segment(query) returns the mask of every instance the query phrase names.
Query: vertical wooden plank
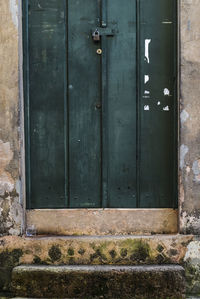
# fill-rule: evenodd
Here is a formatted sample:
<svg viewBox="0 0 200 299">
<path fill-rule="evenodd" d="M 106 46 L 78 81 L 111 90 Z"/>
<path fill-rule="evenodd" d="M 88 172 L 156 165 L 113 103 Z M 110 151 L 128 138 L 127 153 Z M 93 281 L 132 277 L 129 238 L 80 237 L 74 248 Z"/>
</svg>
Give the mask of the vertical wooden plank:
<svg viewBox="0 0 200 299">
<path fill-rule="evenodd" d="M 176 148 L 175 141 L 177 137 L 175 127 L 176 129 L 176 70 L 175 72 L 176 60 L 175 54 L 176 44 L 175 34 L 176 28 L 176 24 L 174 0 L 140 0 L 140 48 L 141 54 L 140 67 L 141 73 L 140 108 L 141 113 L 140 120 L 140 150 L 141 154 L 140 161 L 140 208 L 165 208 L 174 207 L 174 185 L 176 182 Z"/>
<path fill-rule="evenodd" d="M 140 48 L 140 0 L 136 0 L 136 62 L 136 112 L 136 161 L 136 207 L 138 208 L 140 204 L 140 162 L 141 154 L 140 149 L 141 151 L 140 140 L 140 127 L 141 123 L 140 120 L 141 114 L 140 107 L 141 109 L 140 100 L 140 70 L 140 61 L 141 57 Z"/>
<path fill-rule="evenodd" d="M 75 208 L 80 207 L 84 208 L 89 207 L 94 208 L 101 207 L 101 128 L 100 123 L 101 109 L 97 108 L 100 103 L 100 65 L 101 57 L 96 52 L 99 45 L 94 43 L 92 39 L 92 32 L 96 27 L 98 23 L 98 1 L 90 0 L 79 1 L 69 0 L 68 5 L 68 73 L 69 114 L 69 160 L 70 182 L 70 207 Z"/>
<path fill-rule="evenodd" d="M 102 166 L 101 164 L 102 170 L 102 207 L 106 208 L 108 205 L 108 150 L 108 84 L 107 77 L 108 67 L 107 62 L 108 64 L 107 57 L 108 52 L 107 45 L 107 36 L 102 34 L 101 39 L 101 47 L 102 51 L 101 60 L 101 90 L 102 112 L 101 116 L 102 136 Z M 100 1 L 101 5 L 101 19 L 100 23 L 102 28 L 106 28 L 107 26 L 107 0 L 102 0 Z"/>
<path fill-rule="evenodd" d="M 136 89 L 136 0 L 127 0 L 122 4 L 120 0 L 111 0 L 107 2 L 108 8 L 108 27 L 116 30 L 115 37 L 107 37 L 108 55 L 108 109 L 107 113 L 108 155 L 109 164 L 108 169 L 108 207 L 132 208 L 136 207 L 136 193 L 137 189 L 136 174 Z"/>
<path fill-rule="evenodd" d="M 28 34 L 29 36 L 28 27 L 28 10 L 29 0 L 22 2 L 22 11 L 23 37 L 23 74 L 24 96 L 24 114 L 25 130 L 24 128 L 25 134 L 25 150 L 26 148 L 25 156 L 25 160 L 26 168 L 25 166 L 26 180 L 25 178 L 26 184 L 26 207 L 30 207 L 31 205 L 31 198 L 30 194 L 31 190 L 30 166 L 30 133 L 29 135 L 30 127 L 29 106 L 29 53 Z"/>
<path fill-rule="evenodd" d="M 66 80 L 65 67 L 66 63 L 65 16 L 65 0 L 57 1 L 51 0 L 41 1 L 28 0 L 28 11 L 23 12 L 28 14 L 28 50 L 27 47 L 29 57 L 26 67 L 28 70 L 25 75 L 28 73 L 25 96 L 25 105 L 28 116 L 26 123 L 27 131 L 26 129 L 27 164 L 31 164 L 28 168 L 28 178 L 31 182 L 30 189 L 28 193 L 28 208 L 60 208 L 66 206 L 66 201 L 65 186 L 66 178 L 65 167 L 66 163 L 65 154 L 65 118 L 64 110 L 66 98 L 65 89 Z"/>
</svg>

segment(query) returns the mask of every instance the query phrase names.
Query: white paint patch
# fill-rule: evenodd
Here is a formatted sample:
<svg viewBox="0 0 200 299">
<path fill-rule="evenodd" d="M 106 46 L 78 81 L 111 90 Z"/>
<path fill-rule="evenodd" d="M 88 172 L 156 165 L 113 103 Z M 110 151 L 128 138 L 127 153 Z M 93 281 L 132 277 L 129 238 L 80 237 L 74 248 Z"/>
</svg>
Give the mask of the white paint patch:
<svg viewBox="0 0 200 299">
<path fill-rule="evenodd" d="M 158 107 L 161 103 L 159 100 L 157 103 Z"/>
<path fill-rule="evenodd" d="M 142 97 L 144 98 L 150 98 L 150 96 L 148 95 L 144 96 Z"/>
<path fill-rule="evenodd" d="M 18 26 L 18 6 L 17 2 L 19 1 L 16 0 L 9 0 L 10 10 L 12 17 L 13 24 L 14 24 L 17 29 Z"/>
<path fill-rule="evenodd" d="M 11 193 L 9 192 L 12 192 L 15 186 L 13 185 L 15 184 L 9 181 L 9 177 L 5 177 L 7 176 L 5 174 L 2 178 L 1 176 L 0 183 L 0 196 L 2 196 L 6 193 L 5 192 Z"/>
<path fill-rule="evenodd" d="M 146 84 L 149 80 L 149 75 L 144 75 L 144 83 Z"/>
<path fill-rule="evenodd" d="M 150 109 L 149 105 L 145 105 L 144 108 L 145 111 L 149 111 Z"/>
<path fill-rule="evenodd" d="M 170 111 L 169 106 L 165 106 L 167 107 L 163 107 L 163 111 L 169 111 L 169 109 Z"/>
<path fill-rule="evenodd" d="M 192 169 L 195 175 L 199 175 L 200 173 L 200 160 L 197 160 L 193 162 L 193 166 Z"/>
<path fill-rule="evenodd" d="M 163 21 L 162 24 L 172 24 L 172 22 L 170 21 Z"/>
<path fill-rule="evenodd" d="M 20 193 L 21 189 L 20 191 L 21 187 L 20 189 L 21 185 L 21 184 L 20 180 L 16 180 L 15 184 L 15 188 L 17 193 L 20 194 Z"/>
<path fill-rule="evenodd" d="M 192 241 L 192 243 L 191 241 L 187 247 L 187 251 L 184 258 L 184 261 L 188 261 L 193 264 L 196 265 L 200 263 L 200 242 L 198 241 Z"/>
<path fill-rule="evenodd" d="M 144 94 L 150 94 L 150 91 L 146 90 L 145 89 Z"/>
<path fill-rule="evenodd" d="M 151 41 L 151 39 L 145 39 L 145 61 L 146 59 L 147 63 L 150 63 L 149 54 L 149 45 Z"/>
<path fill-rule="evenodd" d="M 3 169 L 9 164 L 13 157 L 13 153 L 11 149 L 10 143 L 8 142 L 4 143 L 1 139 L 0 141 L 0 165 L 1 169 Z"/>
<path fill-rule="evenodd" d="M 184 124 L 182 123 L 186 122 L 187 118 L 188 120 L 189 115 L 187 111 L 185 110 L 183 110 L 180 115 L 181 123 Z"/>
<path fill-rule="evenodd" d="M 180 148 L 180 168 L 183 169 L 185 165 L 185 157 L 189 150 L 187 146 L 183 144 L 182 144 Z"/>
<path fill-rule="evenodd" d="M 194 175 L 194 181 L 198 183 L 200 183 L 200 159 L 199 159 L 195 161 L 194 160 L 192 168 Z"/>
<path fill-rule="evenodd" d="M 163 91 L 163 92 L 165 96 L 169 96 L 170 94 L 170 92 L 168 88 L 165 88 Z"/>
<path fill-rule="evenodd" d="M 190 167 L 188 165 L 186 168 L 186 171 L 189 175 L 190 171 Z"/>
</svg>

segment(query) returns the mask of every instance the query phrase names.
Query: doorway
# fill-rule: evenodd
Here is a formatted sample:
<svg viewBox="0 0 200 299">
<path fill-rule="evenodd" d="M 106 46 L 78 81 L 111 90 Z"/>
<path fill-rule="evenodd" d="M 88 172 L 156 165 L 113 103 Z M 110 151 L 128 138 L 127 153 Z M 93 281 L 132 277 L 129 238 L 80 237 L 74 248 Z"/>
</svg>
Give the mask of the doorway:
<svg viewBox="0 0 200 299">
<path fill-rule="evenodd" d="M 177 79 L 176 47 L 177 41 L 176 0 L 125 0 L 123 3 L 119 0 L 29 0 L 23 3 L 24 33 L 24 86 L 26 153 L 27 209 L 90 208 L 177 208 Z"/>
</svg>

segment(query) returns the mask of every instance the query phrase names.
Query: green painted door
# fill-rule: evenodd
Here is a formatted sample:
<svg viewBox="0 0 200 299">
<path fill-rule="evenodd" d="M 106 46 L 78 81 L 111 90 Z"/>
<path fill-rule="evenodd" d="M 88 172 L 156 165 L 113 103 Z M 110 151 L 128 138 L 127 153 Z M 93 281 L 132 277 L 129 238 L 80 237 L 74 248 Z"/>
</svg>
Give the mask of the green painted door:
<svg viewBox="0 0 200 299">
<path fill-rule="evenodd" d="M 24 95 L 25 119 L 27 208 L 175 208 L 177 204 L 177 159 L 176 146 L 177 140 L 176 67 L 176 0 L 123 0 L 85 0 L 23 0 L 24 64 Z"/>
</svg>

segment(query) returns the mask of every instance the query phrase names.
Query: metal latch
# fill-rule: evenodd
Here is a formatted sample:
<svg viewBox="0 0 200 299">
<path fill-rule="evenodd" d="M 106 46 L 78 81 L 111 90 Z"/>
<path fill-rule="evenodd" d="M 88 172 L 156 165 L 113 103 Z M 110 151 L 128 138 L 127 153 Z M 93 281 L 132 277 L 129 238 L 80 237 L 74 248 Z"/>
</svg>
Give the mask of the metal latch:
<svg viewBox="0 0 200 299">
<path fill-rule="evenodd" d="M 96 28 L 93 32 L 92 30 L 92 35 L 93 41 L 97 42 L 100 41 L 102 35 L 103 36 L 114 36 L 116 34 L 116 30 L 115 29 L 103 28 Z"/>
</svg>

